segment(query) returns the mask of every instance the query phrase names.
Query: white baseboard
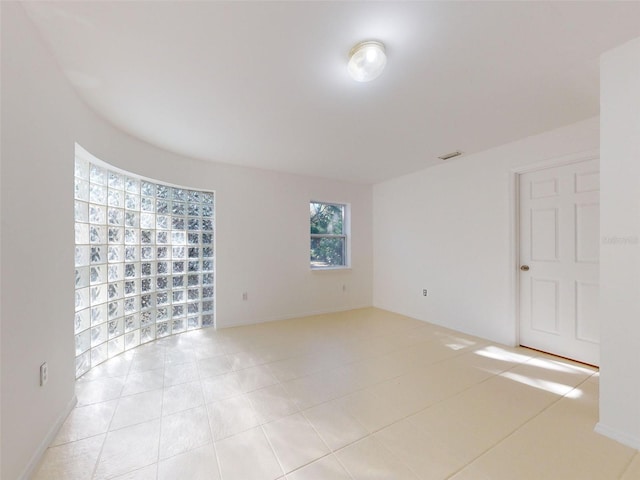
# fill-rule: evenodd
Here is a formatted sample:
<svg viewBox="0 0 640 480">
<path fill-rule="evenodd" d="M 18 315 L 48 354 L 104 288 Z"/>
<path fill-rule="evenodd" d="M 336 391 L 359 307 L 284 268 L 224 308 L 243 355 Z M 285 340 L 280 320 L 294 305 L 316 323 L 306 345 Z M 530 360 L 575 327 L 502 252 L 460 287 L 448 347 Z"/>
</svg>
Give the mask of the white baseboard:
<svg viewBox="0 0 640 480">
<path fill-rule="evenodd" d="M 598 433 L 614 440 L 624 445 L 628 446 L 637 450 L 640 450 L 640 439 L 639 437 L 622 432 L 607 426 L 599 422 L 596 425 L 594 430 Z"/>
<path fill-rule="evenodd" d="M 77 403 L 77 397 L 74 395 L 63 411 L 61 413 L 54 424 L 51 428 L 34 453 L 22 474 L 20 475 L 19 480 L 29 480 L 36 471 L 48 447 L 52 443 L 64 422 Z"/>
<path fill-rule="evenodd" d="M 300 313 L 280 315 L 275 317 L 267 317 L 259 319 L 248 319 L 245 321 L 238 321 L 217 326 L 215 327 L 221 329 L 232 327 L 251 325 L 298 318 L 302 318 L 320 315 L 343 312 L 365 308 L 370 308 L 373 306 L 369 304 L 367 305 L 353 305 L 330 309 L 304 312 Z"/>
</svg>

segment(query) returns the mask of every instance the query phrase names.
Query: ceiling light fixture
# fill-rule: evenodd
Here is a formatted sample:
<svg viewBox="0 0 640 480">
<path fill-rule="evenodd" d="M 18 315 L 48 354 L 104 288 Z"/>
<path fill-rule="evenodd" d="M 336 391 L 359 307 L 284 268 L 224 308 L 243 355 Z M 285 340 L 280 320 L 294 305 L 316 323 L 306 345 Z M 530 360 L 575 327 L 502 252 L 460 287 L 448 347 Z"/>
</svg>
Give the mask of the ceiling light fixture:
<svg viewBox="0 0 640 480">
<path fill-rule="evenodd" d="M 350 51 L 350 59 L 348 65 L 348 72 L 353 79 L 359 82 L 367 82 L 373 80 L 379 76 L 383 70 L 386 64 L 386 57 L 384 45 L 378 41 L 369 40 L 358 43 Z"/>
</svg>

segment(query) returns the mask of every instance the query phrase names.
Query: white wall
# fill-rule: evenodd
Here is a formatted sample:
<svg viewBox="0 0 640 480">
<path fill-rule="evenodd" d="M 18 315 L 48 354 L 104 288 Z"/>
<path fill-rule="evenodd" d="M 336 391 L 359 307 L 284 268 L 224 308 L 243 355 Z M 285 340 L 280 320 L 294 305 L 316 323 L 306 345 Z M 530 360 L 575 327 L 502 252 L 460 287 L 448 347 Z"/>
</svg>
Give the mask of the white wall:
<svg viewBox="0 0 640 480">
<path fill-rule="evenodd" d="M 640 37 L 603 55 L 601 61 L 601 239 L 601 350 L 600 421 L 596 430 L 640 450 L 640 149 Z"/>
<path fill-rule="evenodd" d="M 372 264 L 371 187 L 201 162 L 185 158 L 152 147 L 115 130 L 95 116 L 78 100 L 17 2 L 2 2 L 2 120 L 1 229 L 2 296 L 1 313 L 2 467 L 0 477 L 7 480 L 18 479 L 45 446 L 56 425 L 63 420 L 74 396 L 73 283 L 73 169 L 75 141 L 101 159 L 125 170 L 171 183 L 216 191 L 217 245 L 217 320 L 220 327 L 372 305 Z M 311 273 L 308 264 L 308 203 L 310 199 L 350 203 L 352 214 L 352 270 Z M 39 364 L 46 360 L 49 364 L 49 382 L 44 388 L 38 385 Z M 249 301 L 242 302 L 242 291 L 249 293 Z"/>
<path fill-rule="evenodd" d="M 386 309 L 510 345 L 516 343 L 516 321 L 514 317 L 512 211 L 513 193 L 511 189 L 512 169 L 579 152 L 598 149 L 599 127 L 597 117 L 446 163 L 439 166 L 379 184 L 374 186 L 374 306 Z M 428 297 L 422 297 L 422 288 L 428 288 Z"/>
</svg>

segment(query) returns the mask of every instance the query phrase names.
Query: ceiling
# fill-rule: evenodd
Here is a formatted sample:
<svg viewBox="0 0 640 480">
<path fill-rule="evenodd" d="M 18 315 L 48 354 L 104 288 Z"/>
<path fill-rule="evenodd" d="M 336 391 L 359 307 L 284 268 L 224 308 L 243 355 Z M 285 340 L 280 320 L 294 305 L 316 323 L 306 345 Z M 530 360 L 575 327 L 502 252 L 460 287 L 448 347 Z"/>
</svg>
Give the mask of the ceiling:
<svg viewBox="0 0 640 480">
<path fill-rule="evenodd" d="M 78 94 L 97 113 L 121 129 L 160 148 L 204 160 L 366 183 L 374 183 L 442 163 L 435 157 L 458 149 L 470 154 L 596 115 L 599 110 L 599 54 L 640 35 L 640 2 L 267 2 L 181 2 L 47 2 L 22 3 Z M 386 71 L 372 83 L 356 83 L 347 74 L 348 51 L 356 42 L 373 38 L 385 43 L 388 56 Z"/>
</svg>

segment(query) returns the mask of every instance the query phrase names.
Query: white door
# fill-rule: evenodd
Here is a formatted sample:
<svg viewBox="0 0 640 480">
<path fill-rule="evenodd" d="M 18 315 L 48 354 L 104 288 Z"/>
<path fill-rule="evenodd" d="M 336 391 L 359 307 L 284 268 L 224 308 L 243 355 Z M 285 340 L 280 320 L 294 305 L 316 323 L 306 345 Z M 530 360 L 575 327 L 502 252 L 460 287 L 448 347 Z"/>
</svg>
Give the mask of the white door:
<svg viewBox="0 0 640 480">
<path fill-rule="evenodd" d="M 599 277 L 599 161 L 596 159 L 537 171 L 520 175 L 520 327 L 520 344 L 529 347 L 595 365 L 599 365 L 599 326 L 598 313 Z"/>
</svg>

